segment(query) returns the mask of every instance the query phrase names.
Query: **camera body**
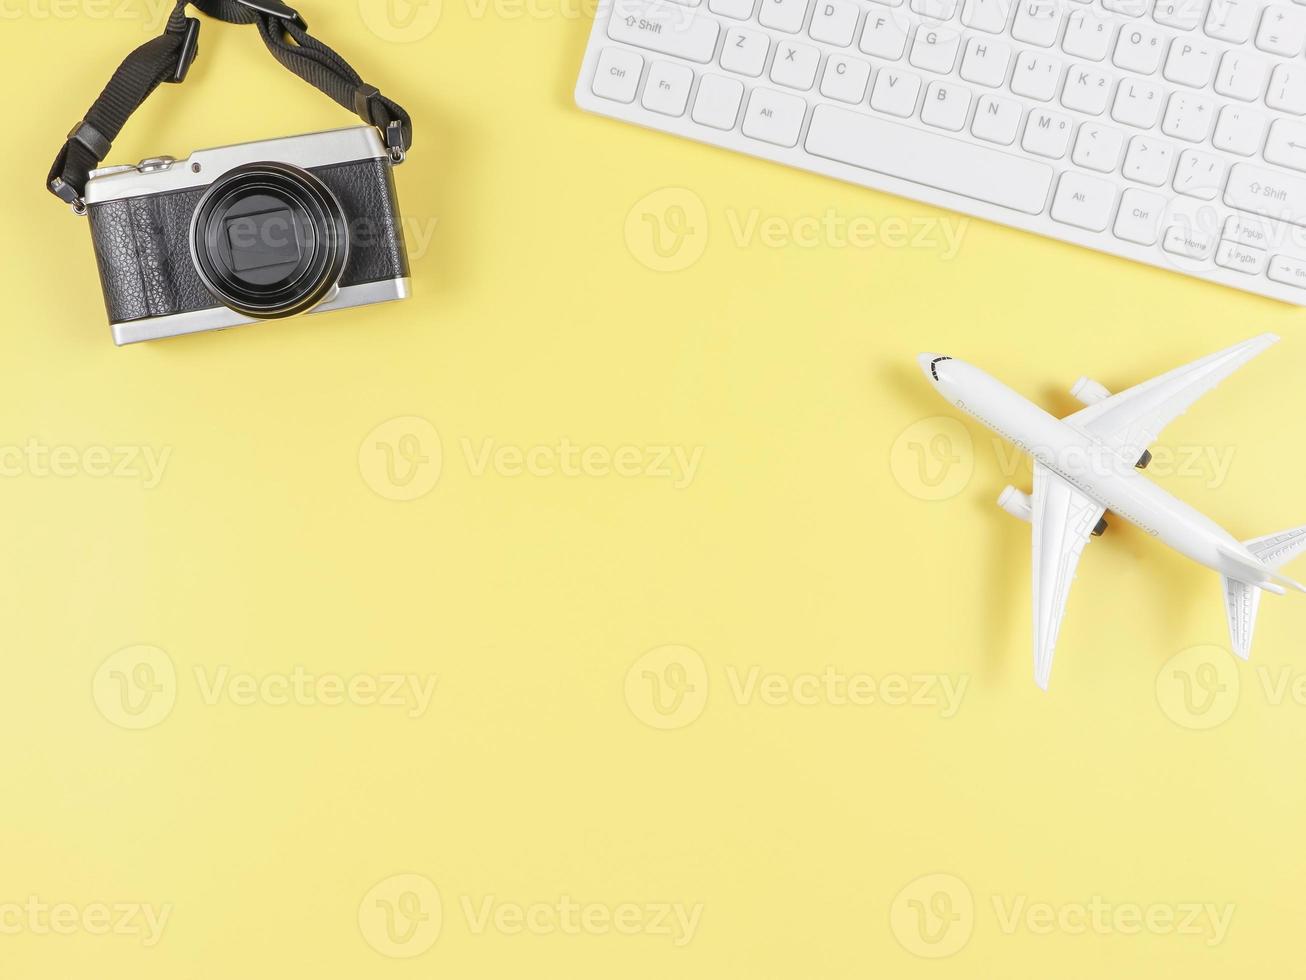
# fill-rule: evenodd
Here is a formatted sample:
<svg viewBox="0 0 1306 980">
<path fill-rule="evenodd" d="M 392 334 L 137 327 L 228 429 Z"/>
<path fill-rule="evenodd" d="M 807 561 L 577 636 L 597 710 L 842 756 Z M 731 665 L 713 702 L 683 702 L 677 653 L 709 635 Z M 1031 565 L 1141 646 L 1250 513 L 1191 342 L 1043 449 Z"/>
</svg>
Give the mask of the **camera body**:
<svg viewBox="0 0 1306 980">
<path fill-rule="evenodd" d="M 196 151 L 184 160 L 163 157 L 93 171 L 83 194 L 114 342 L 119 345 L 312 312 L 320 312 L 407 298 L 411 283 L 389 153 L 374 126 L 356 127 Z"/>
</svg>

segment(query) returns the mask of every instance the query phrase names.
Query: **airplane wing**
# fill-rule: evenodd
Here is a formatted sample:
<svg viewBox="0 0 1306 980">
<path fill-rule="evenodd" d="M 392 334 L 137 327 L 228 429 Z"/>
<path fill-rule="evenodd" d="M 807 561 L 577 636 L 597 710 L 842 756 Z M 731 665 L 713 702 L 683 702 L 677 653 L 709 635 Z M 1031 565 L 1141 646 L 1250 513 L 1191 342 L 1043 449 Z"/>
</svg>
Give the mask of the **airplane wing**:
<svg viewBox="0 0 1306 980">
<path fill-rule="evenodd" d="M 1277 335 L 1266 333 L 1168 372 L 1097 402 L 1065 418 L 1066 422 L 1106 444 L 1122 457 L 1132 462 L 1137 461 L 1171 421 L 1183 414 L 1198 399 L 1252 358 L 1279 340 Z"/>
<path fill-rule="evenodd" d="M 1033 550 L 1033 591 L 1035 667 L 1035 682 L 1046 691 L 1048 686 L 1055 646 L 1070 588 L 1081 553 L 1103 512 L 1103 507 L 1084 495 L 1041 463 L 1035 462 L 1031 515 Z"/>
</svg>

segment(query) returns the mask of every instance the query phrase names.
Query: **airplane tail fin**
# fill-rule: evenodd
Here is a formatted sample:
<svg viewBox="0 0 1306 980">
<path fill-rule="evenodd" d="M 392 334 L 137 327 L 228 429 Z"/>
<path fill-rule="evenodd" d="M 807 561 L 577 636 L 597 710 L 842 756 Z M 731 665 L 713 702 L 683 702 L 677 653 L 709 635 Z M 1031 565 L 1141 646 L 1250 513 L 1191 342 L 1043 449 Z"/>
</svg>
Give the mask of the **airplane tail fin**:
<svg viewBox="0 0 1306 980">
<path fill-rule="evenodd" d="M 1263 589 L 1284 595 L 1284 587 L 1268 582 L 1250 583 L 1223 576 L 1222 583 L 1231 642 L 1234 653 L 1242 659 L 1248 659 L 1260 596 Z M 1277 572 L 1278 568 L 1295 557 L 1306 548 L 1306 525 L 1244 541 L 1244 546 L 1268 567 L 1270 576 L 1299 591 L 1306 592 L 1306 586 Z"/>
</svg>

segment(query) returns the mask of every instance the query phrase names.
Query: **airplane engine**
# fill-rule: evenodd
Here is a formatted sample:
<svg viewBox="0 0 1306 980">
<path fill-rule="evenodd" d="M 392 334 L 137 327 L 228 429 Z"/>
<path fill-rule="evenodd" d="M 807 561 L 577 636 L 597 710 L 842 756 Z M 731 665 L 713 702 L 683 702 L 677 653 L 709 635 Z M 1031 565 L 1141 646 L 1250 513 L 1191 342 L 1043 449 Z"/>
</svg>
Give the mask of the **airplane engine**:
<svg viewBox="0 0 1306 980">
<path fill-rule="evenodd" d="M 998 499 L 998 505 L 1011 515 L 1027 522 L 1032 521 L 1032 510 L 1030 496 L 1009 485 L 1004 488 Z"/>
<path fill-rule="evenodd" d="M 1077 400 L 1086 405 L 1091 405 L 1110 397 L 1110 392 L 1106 387 L 1089 378 L 1081 376 L 1071 388 L 1070 392 Z"/>
</svg>

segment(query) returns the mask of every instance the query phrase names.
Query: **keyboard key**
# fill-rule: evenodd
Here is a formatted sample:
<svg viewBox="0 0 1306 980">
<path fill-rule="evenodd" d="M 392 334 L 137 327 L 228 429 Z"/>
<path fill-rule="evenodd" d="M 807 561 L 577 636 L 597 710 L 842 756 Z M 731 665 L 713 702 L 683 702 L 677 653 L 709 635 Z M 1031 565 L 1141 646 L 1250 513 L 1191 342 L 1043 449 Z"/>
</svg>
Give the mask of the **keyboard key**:
<svg viewBox="0 0 1306 980">
<path fill-rule="evenodd" d="M 1112 79 L 1106 75 L 1093 69 L 1080 66 L 1072 66 L 1068 73 L 1061 97 L 1062 104 L 1068 108 L 1093 115 L 1099 115 L 1105 111 L 1111 90 Z"/>
<path fill-rule="evenodd" d="M 1087 230 L 1099 232 L 1105 230 L 1110 220 L 1115 198 L 1115 186 L 1109 182 L 1075 172 L 1066 172 L 1060 177 L 1050 213 L 1054 220 Z"/>
<path fill-rule="evenodd" d="M 981 97 L 972 124 L 972 133 L 978 138 L 1001 145 L 1009 145 L 1015 141 L 1022 115 L 1021 105 L 1013 100 L 985 95 Z"/>
<path fill-rule="evenodd" d="M 1164 48 L 1163 37 L 1159 32 L 1143 25 L 1125 25 L 1120 31 L 1113 56 L 1113 63 L 1118 67 L 1141 74 L 1153 74 L 1159 67 Z"/>
<path fill-rule="evenodd" d="M 810 36 L 816 40 L 845 47 L 852 43 L 860 11 L 856 5 L 845 0 L 818 0 L 809 31 Z"/>
<path fill-rule="evenodd" d="M 957 139 L 894 123 L 877 117 L 827 105 L 816 106 L 805 143 L 808 152 L 832 160 L 1030 214 L 1043 212 L 1054 172 L 1050 166 Z"/>
<path fill-rule="evenodd" d="M 962 24 L 969 28 L 993 34 L 1003 33 L 1015 0 L 966 0 L 962 10 L 961 19 Z"/>
<path fill-rule="evenodd" d="M 1060 61 L 1045 54 L 1040 54 L 1022 50 L 1017 57 L 1010 84 L 1013 93 L 1042 101 L 1050 101 L 1055 94 L 1061 74 L 1062 65 Z"/>
<path fill-rule="evenodd" d="M 929 125 L 952 131 L 959 131 L 964 128 L 971 100 L 970 90 L 963 86 L 944 83 L 935 81 L 928 86 L 921 114 L 922 121 Z"/>
<path fill-rule="evenodd" d="M 708 0 L 708 8 L 712 13 L 738 20 L 747 20 L 751 18 L 756 0 Z"/>
<path fill-rule="evenodd" d="M 750 94 L 742 128 L 744 135 L 780 146 L 792 147 L 797 145 L 807 104 L 803 99 L 764 88 L 754 88 Z"/>
<path fill-rule="evenodd" d="M 711 61 L 719 33 L 718 23 L 711 18 L 690 13 L 681 6 L 661 0 L 617 0 L 608 21 L 608 34 L 613 40 L 686 60 L 705 64 Z"/>
<path fill-rule="evenodd" d="M 1055 44 L 1060 27 L 1062 8 L 1057 0 L 1022 0 L 1018 5 L 1011 32 L 1013 39 L 1043 47 L 1050 47 Z"/>
<path fill-rule="evenodd" d="M 1070 13 L 1062 43 L 1062 49 L 1071 56 L 1097 61 L 1103 60 L 1107 53 L 1114 28 L 1110 22 L 1097 16 L 1085 9 L 1077 9 Z"/>
<path fill-rule="evenodd" d="M 1281 172 L 1247 164 L 1234 164 L 1223 197 L 1225 203 L 1240 210 L 1301 225 L 1306 225 L 1306 179 Z"/>
<path fill-rule="evenodd" d="M 916 32 L 908 60 L 915 67 L 941 74 L 950 74 L 955 63 L 961 37 L 957 32 L 941 28 L 929 28 L 922 26 Z"/>
<path fill-rule="evenodd" d="M 1221 59 L 1214 86 L 1217 93 L 1244 101 L 1253 101 L 1259 98 L 1265 86 L 1267 67 L 1265 61 L 1256 56 L 1231 50 L 1225 52 Z"/>
<path fill-rule="evenodd" d="M 1104 9 L 1132 18 L 1138 18 L 1144 16 L 1150 7 L 1151 0 L 1102 0 L 1102 5 Z"/>
<path fill-rule="evenodd" d="M 821 93 L 827 97 L 853 104 L 857 104 L 865 98 L 871 71 L 870 65 L 862 60 L 832 54 L 827 60 L 820 88 Z"/>
<path fill-rule="evenodd" d="M 1258 113 L 1240 106 L 1226 105 L 1220 113 L 1212 141 L 1215 148 L 1250 157 L 1259 150 L 1264 129 L 1264 118 Z"/>
<path fill-rule="evenodd" d="M 1266 249 L 1270 243 L 1268 224 L 1260 219 L 1235 214 L 1226 221 L 1221 235 L 1222 239 L 1229 240 L 1255 248 Z"/>
<path fill-rule="evenodd" d="M 760 8 L 758 12 L 758 22 L 764 27 L 795 34 L 799 32 L 805 19 L 809 0 L 760 0 Z"/>
<path fill-rule="evenodd" d="M 705 74 L 700 81 L 691 118 L 697 123 L 722 130 L 732 130 L 737 120 L 743 93 L 743 85 L 738 80 L 715 74 Z"/>
<path fill-rule="evenodd" d="M 1264 157 L 1268 162 L 1285 166 L 1301 171 L 1306 171 L 1306 124 L 1292 120 L 1280 118 L 1275 120 L 1271 125 L 1267 142 L 1264 151 Z"/>
<path fill-rule="evenodd" d="M 1249 0 L 1212 0 L 1204 25 L 1204 31 L 1209 37 L 1237 44 L 1246 43 L 1251 37 L 1259 8 L 1258 4 Z"/>
<path fill-rule="evenodd" d="M 1197 37 L 1190 38 L 1176 38 L 1171 43 L 1163 71 L 1163 76 L 1169 81 L 1195 88 L 1204 88 L 1209 84 L 1215 67 L 1216 47 Z"/>
<path fill-rule="evenodd" d="M 1174 189 L 1182 194 L 1204 200 L 1213 200 L 1217 197 L 1222 186 L 1225 172 L 1225 165 L 1222 159 L 1212 154 L 1190 149 L 1186 149 L 1181 153 L 1173 182 Z"/>
<path fill-rule="evenodd" d="M 930 22 L 945 22 L 949 20 L 955 15 L 959 0 L 910 0 L 910 9 Z"/>
<path fill-rule="evenodd" d="M 905 49 L 906 41 L 906 32 L 903 18 L 886 13 L 881 15 L 873 9 L 867 13 L 859 45 L 860 50 L 867 54 L 891 61 L 900 59 Z"/>
<path fill-rule="evenodd" d="M 1299 287 L 1306 287 L 1306 262 L 1296 258 L 1277 254 L 1270 259 L 1267 272 L 1269 278 L 1274 281 Z"/>
<path fill-rule="evenodd" d="M 623 103 L 633 102 L 643 66 L 643 59 L 637 54 L 625 49 L 610 47 L 603 50 L 600 55 L 591 88 L 595 95 Z"/>
<path fill-rule="evenodd" d="M 750 77 L 757 77 L 761 75 L 769 49 L 770 39 L 762 32 L 741 28 L 730 28 L 727 33 L 720 57 L 721 68 Z"/>
<path fill-rule="evenodd" d="M 1021 145 L 1028 152 L 1053 159 L 1058 159 L 1065 155 L 1073 130 L 1073 120 L 1058 113 L 1035 108 L 1029 112 Z"/>
<path fill-rule="evenodd" d="M 657 61 L 652 64 L 645 82 L 642 103 L 646 109 L 671 116 L 680 116 L 684 113 L 694 76 L 692 70 L 685 66 L 668 62 Z"/>
<path fill-rule="evenodd" d="M 1288 57 L 1295 57 L 1301 53 L 1306 39 L 1306 10 L 1296 6 L 1275 5 L 1266 7 L 1263 12 L 1255 41 L 1256 47 L 1267 52 Z"/>
<path fill-rule="evenodd" d="M 1207 138 L 1213 124 L 1215 112 L 1214 103 L 1193 94 L 1182 92 L 1176 92 L 1170 96 L 1162 126 L 1162 130 L 1166 135 L 1192 142 L 1202 142 Z"/>
<path fill-rule="evenodd" d="M 1257 276 L 1263 271 L 1268 257 L 1266 252 L 1228 241 L 1220 241 L 1216 253 L 1216 263 L 1222 267 Z"/>
<path fill-rule="evenodd" d="M 781 41 L 777 46 L 770 74 L 772 81 L 787 87 L 803 91 L 809 90 L 814 83 L 820 59 L 820 53 L 818 49 L 794 42 Z"/>
<path fill-rule="evenodd" d="M 870 101 L 871 107 L 879 111 L 906 118 L 914 114 L 921 83 L 917 76 L 896 69 L 884 68 L 877 73 Z"/>
<path fill-rule="evenodd" d="M 1131 79 L 1123 79 L 1118 85 L 1111 112 L 1112 118 L 1121 123 L 1148 130 L 1154 126 L 1159 116 L 1162 102 L 1162 88 L 1146 81 Z"/>
<path fill-rule="evenodd" d="M 1172 254 L 1203 261 L 1209 257 L 1215 244 L 1215 238 L 1203 231 L 1186 224 L 1168 226 L 1162 244 L 1164 250 Z"/>
<path fill-rule="evenodd" d="M 1116 237 L 1141 245 L 1152 246 L 1157 242 L 1160 222 L 1167 204 L 1167 198 L 1133 188 L 1124 191 L 1112 231 Z"/>
<path fill-rule="evenodd" d="M 1306 114 L 1306 69 L 1299 65 L 1289 65 L 1279 64 L 1273 70 L 1265 98 L 1266 104 L 1271 108 L 1286 111 L 1297 115 Z"/>
<path fill-rule="evenodd" d="M 1120 131 L 1110 127 L 1093 123 L 1085 123 L 1080 126 L 1071 160 L 1078 166 L 1103 173 L 1112 173 L 1119 163 L 1124 144 L 1124 136 Z"/>
<path fill-rule="evenodd" d="M 1191 31 L 1201 24 L 1205 13 L 1205 0 L 1157 0 L 1153 12 L 1153 19 L 1158 23 L 1185 31 Z"/>
<path fill-rule="evenodd" d="M 1131 180 L 1157 187 L 1163 186 L 1168 182 L 1174 157 L 1174 149 L 1172 145 L 1161 140 L 1150 137 L 1136 136 L 1131 140 L 1122 171 L 1125 177 Z"/>
<path fill-rule="evenodd" d="M 1001 42 L 986 38 L 972 37 L 968 40 L 960 71 L 961 78 L 972 83 L 995 88 L 1002 86 L 1010 59 L 1010 48 Z"/>
<path fill-rule="evenodd" d="M 761 26 L 793 34 L 799 33 L 806 17 L 809 0 L 760 0 L 757 18 Z"/>
</svg>

